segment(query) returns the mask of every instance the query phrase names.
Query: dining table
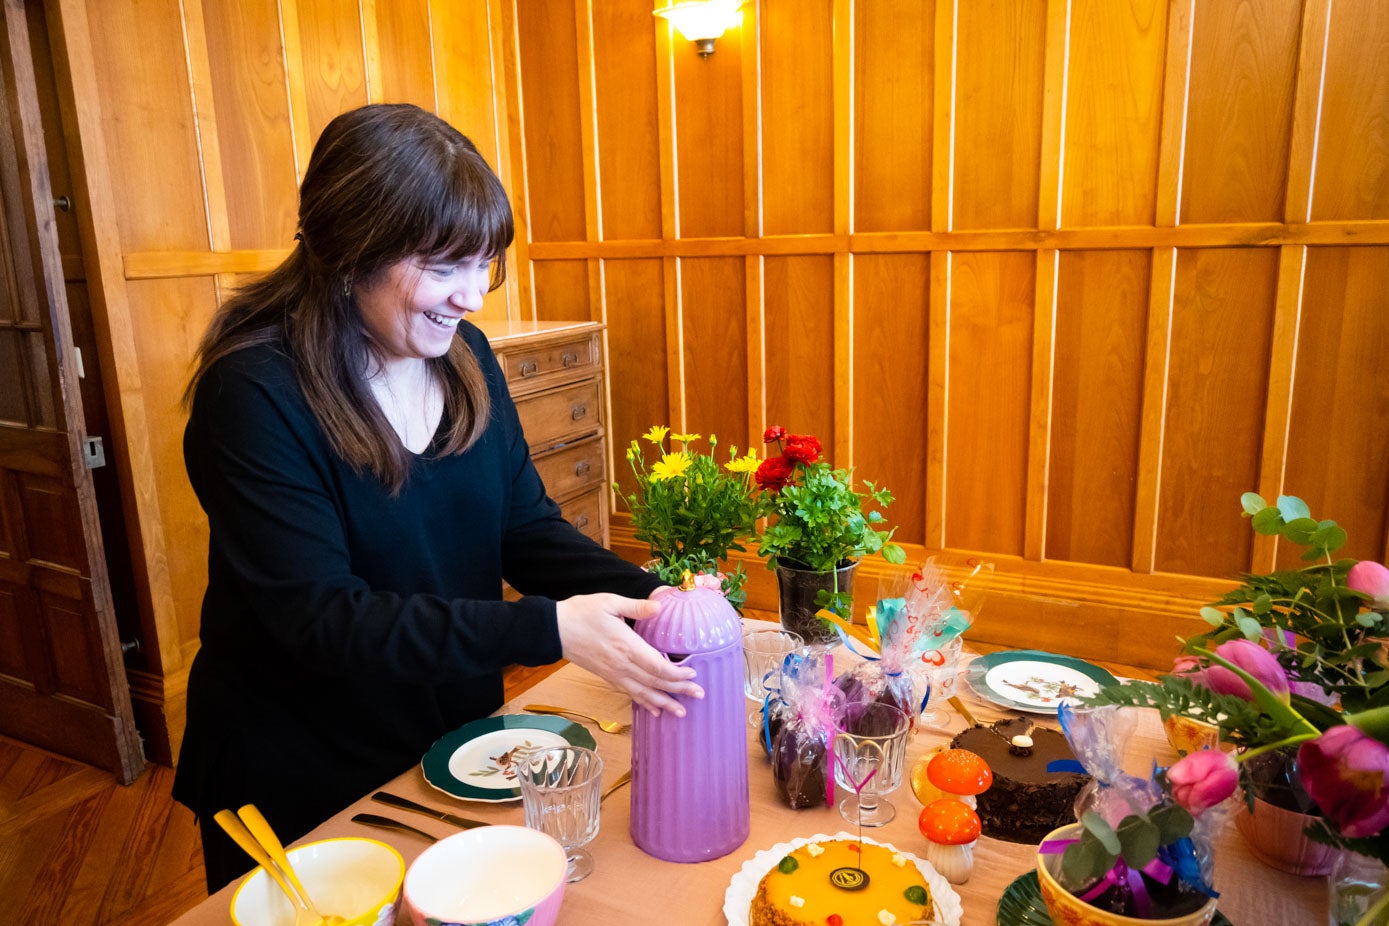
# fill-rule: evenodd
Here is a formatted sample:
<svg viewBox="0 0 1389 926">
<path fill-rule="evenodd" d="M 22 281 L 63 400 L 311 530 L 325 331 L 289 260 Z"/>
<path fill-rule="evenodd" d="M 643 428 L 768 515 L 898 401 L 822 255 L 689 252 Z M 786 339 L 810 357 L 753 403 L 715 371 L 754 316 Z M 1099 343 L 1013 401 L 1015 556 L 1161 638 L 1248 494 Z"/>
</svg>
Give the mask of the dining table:
<svg viewBox="0 0 1389 926">
<path fill-rule="evenodd" d="M 856 831 L 834 806 L 792 809 L 779 797 L 757 728 L 747 727 L 747 754 L 750 800 L 750 833 L 742 845 L 725 856 L 697 863 L 674 863 L 651 857 L 635 845 L 630 834 L 630 786 L 620 789 L 602 802 L 600 831 L 588 848 L 596 863 L 591 876 L 567 886 L 557 926 L 606 926 L 654 923 L 700 926 L 725 926 L 725 893 L 757 853 L 796 838 Z M 1219 892 L 1218 909 L 1236 926 L 1319 926 L 1327 921 L 1326 879 L 1285 874 L 1259 862 L 1228 820 L 1215 841 L 1215 886 Z M 1037 847 L 981 836 L 973 849 L 973 871 L 965 883 L 952 886 L 963 904 L 962 926 L 994 926 L 1001 896 L 1023 875 L 1035 869 Z M 599 718 L 630 720 L 633 706 L 627 697 L 605 681 L 574 664 L 567 664 L 506 702 L 497 714 L 520 714 L 527 703 L 557 705 Z M 460 829 L 431 817 L 385 806 L 368 794 L 322 823 L 294 844 L 345 836 L 376 838 L 397 848 L 408 865 L 432 843 L 419 836 L 355 823 L 351 817 L 362 812 L 391 817 L 443 839 Z M 430 785 L 418 765 L 375 789 L 489 824 L 525 825 L 521 800 L 492 803 L 461 800 Z M 904 772 L 902 785 L 887 797 L 898 810 L 895 819 L 862 835 L 923 858 L 927 842 L 918 829 L 919 804 Z M 1177 754 L 1167 742 L 1155 711 L 1142 710 L 1125 752 L 1125 769 L 1138 772 L 1175 761 Z M 603 761 L 605 788 L 631 769 L 631 733 L 610 734 L 589 721 L 580 721 L 592 733 Z M 217 892 L 175 921 L 180 926 L 220 926 L 231 922 L 230 907 L 238 881 Z M 969 725 L 953 707 L 942 726 L 919 726 L 909 741 L 906 766 Z M 980 723 L 1020 715 L 981 697 L 961 680 L 960 703 Z M 1056 727 L 1056 717 L 1032 716 L 1038 724 Z M 402 902 L 396 924 L 410 923 Z M 965 661 L 977 656 L 967 644 Z"/>
</svg>

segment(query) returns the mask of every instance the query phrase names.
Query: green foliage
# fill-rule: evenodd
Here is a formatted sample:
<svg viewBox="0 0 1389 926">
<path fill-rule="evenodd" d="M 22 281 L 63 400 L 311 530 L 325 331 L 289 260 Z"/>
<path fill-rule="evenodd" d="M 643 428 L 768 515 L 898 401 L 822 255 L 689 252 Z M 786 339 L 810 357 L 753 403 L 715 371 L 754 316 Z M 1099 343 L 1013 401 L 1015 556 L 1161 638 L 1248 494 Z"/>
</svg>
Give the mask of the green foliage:
<svg viewBox="0 0 1389 926">
<path fill-rule="evenodd" d="M 1061 884 L 1074 892 L 1084 889 L 1104 875 L 1122 858 L 1129 868 L 1140 869 L 1157 857 L 1158 849 L 1190 835 L 1194 821 L 1188 812 L 1175 803 L 1162 803 L 1144 813 L 1128 815 L 1114 828 L 1097 812 L 1089 810 L 1082 814 L 1079 841 L 1068 846 L 1063 853 Z"/>
<path fill-rule="evenodd" d="M 884 516 L 879 509 L 887 507 L 894 499 L 888 490 L 864 480 L 862 493 L 853 487 L 853 470 L 833 469 L 826 461 L 809 464 L 797 463 L 795 479 L 778 491 L 768 493 L 769 505 L 776 518 L 762 536 L 758 553 L 768 558 L 768 568 L 775 569 L 779 562 L 817 572 L 830 572 L 861 556 L 881 553 L 888 562 L 898 564 L 905 562 L 905 550 L 890 541 L 893 531 L 883 528 Z M 875 505 L 876 509 L 863 510 L 865 501 Z"/>
<path fill-rule="evenodd" d="M 736 447 L 730 449 L 728 462 L 722 465 L 716 460 L 717 437 L 709 436 L 709 454 L 695 452 L 690 448 L 700 435 L 671 435 L 671 442 L 683 445 L 681 451 L 665 451 L 666 428 L 656 427 L 643 436 L 661 452 L 661 458 L 648 467 L 640 443 L 633 441 L 625 455 L 635 478 L 636 490 L 624 496 L 616 483 L 613 488 L 631 511 L 635 537 L 647 545 L 656 564 L 652 570 L 668 583 L 678 585 L 684 572 L 715 574 L 732 551 L 745 551 L 744 540 L 754 535 L 757 521 L 763 514 L 762 503 L 752 483 L 751 472 L 756 466 L 755 457 L 738 458 Z M 742 565 L 724 575 L 723 590 L 732 605 L 740 608 L 746 597 Z"/>
<path fill-rule="evenodd" d="M 1222 741 L 1246 747 L 1282 740 L 1294 734 L 1299 729 L 1284 718 L 1274 718 L 1261 711 L 1258 706 L 1235 695 L 1219 694 L 1180 675 L 1164 675 L 1156 682 L 1131 680 L 1101 688 L 1099 692 L 1082 700 L 1089 706 L 1113 705 L 1157 709 L 1164 720 L 1173 716 L 1182 716 L 1213 724 L 1220 728 Z M 1312 702 L 1307 702 L 1332 715 L 1329 721 L 1322 713 L 1316 715 L 1328 726 L 1341 722 L 1339 715 Z M 1298 707 L 1306 699 L 1298 699 Z"/>
<path fill-rule="evenodd" d="M 1356 560 L 1331 558 L 1347 541 L 1346 532 L 1333 521 L 1313 519 L 1305 502 L 1293 496 L 1280 496 L 1272 506 L 1256 493 L 1246 493 L 1240 498 L 1243 510 L 1257 533 L 1281 538 L 1305 550 L 1301 558 L 1310 564 L 1299 570 L 1283 570 L 1264 575 L 1245 574 L 1240 585 L 1200 612 L 1213 629 L 1187 641 L 1187 650 L 1210 648 L 1239 637 L 1261 642 L 1266 628 L 1292 632 L 1300 641 L 1294 649 L 1274 643 L 1274 652 L 1295 677 L 1315 683 L 1339 698 L 1346 709 L 1353 712 L 1389 702 L 1389 668 L 1382 664 L 1383 650 L 1374 639 L 1389 634 L 1389 621 L 1383 613 L 1363 608 L 1365 596 L 1346 587 L 1346 576 Z"/>
</svg>

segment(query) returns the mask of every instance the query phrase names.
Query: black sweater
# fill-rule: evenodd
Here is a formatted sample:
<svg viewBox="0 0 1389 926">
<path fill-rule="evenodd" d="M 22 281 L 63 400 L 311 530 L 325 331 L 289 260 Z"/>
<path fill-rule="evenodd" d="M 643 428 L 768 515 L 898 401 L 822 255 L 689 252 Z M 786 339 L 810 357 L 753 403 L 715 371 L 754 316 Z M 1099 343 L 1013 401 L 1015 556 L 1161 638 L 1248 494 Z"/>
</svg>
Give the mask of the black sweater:
<svg viewBox="0 0 1389 926">
<path fill-rule="evenodd" d="M 497 709 L 502 702 L 502 670 L 507 664 L 543 665 L 561 657 L 554 599 L 605 590 L 643 598 L 661 583 L 588 539 L 561 518 L 532 464 L 520 423 L 495 357 L 481 332 L 465 322 L 458 329 L 485 372 L 493 411 L 482 439 L 460 456 L 416 456 L 407 485 L 396 498 L 372 475 L 357 472 L 333 451 L 297 385 L 289 357 L 272 347 L 246 349 L 217 362 L 199 384 L 184 439 L 185 466 L 210 526 L 208 585 L 202 609 L 201 647 L 189 675 L 187 724 L 173 795 L 202 815 L 254 801 L 292 838 L 417 762 L 438 736 Z M 501 601 L 503 578 L 526 597 L 516 602 Z"/>
</svg>

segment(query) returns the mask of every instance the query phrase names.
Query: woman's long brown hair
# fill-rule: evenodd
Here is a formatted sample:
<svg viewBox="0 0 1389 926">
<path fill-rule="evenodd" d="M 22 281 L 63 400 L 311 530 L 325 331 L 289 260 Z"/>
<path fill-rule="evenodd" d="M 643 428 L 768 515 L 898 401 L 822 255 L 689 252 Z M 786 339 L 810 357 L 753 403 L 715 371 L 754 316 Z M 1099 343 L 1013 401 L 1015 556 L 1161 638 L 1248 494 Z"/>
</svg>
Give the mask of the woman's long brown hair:
<svg viewBox="0 0 1389 926">
<path fill-rule="evenodd" d="M 202 338 L 184 400 L 190 406 L 198 384 L 213 364 L 236 351 L 261 344 L 283 344 L 288 351 L 305 398 L 336 452 L 360 471 L 374 473 L 395 495 L 406 483 L 412 459 L 371 394 L 367 379 L 377 358 L 351 292 L 353 285 L 373 281 L 397 260 L 419 255 L 454 261 L 483 254 L 493 257 L 491 289 L 497 288 L 505 278 L 504 254 L 515 233 L 510 205 L 501 183 L 469 140 L 437 116 L 410 104 L 374 104 L 340 114 L 327 125 L 315 146 L 300 191 L 298 244 L 274 271 L 238 291 L 219 310 Z M 486 427 L 490 406 L 485 380 L 475 356 L 457 337 L 445 356 L 428 361 L 443 389 L 449 425 L 440 453 L 460 453 L 476 442 Z"/>
</svg>

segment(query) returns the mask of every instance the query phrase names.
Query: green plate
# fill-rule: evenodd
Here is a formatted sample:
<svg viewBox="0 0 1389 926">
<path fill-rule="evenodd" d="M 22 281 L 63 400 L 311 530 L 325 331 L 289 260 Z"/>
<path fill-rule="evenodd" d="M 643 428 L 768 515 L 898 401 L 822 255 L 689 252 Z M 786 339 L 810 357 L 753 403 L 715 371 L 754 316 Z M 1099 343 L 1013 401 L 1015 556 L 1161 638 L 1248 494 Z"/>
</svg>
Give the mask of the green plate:
<svg viewBox="0 0 1389 926">
<path fill-rule="evenodd" d="M 1058 703 L 1068 697 L 1092 695 L 1102 686 L 1118 683 L 1117 679 L 1106 670 L 1077 658 L 1042 651 L 1016 650 L 991 653 L 973 660 L 966 671 L 966 681 L 979 697 L 1005 708 L 1032 713 L 1056 715 Z"/>
<path fill-rule="evenodd" d="M 1048 912 L 1041 894 L 1036 870 L 1025 873 L 1013 881 L 1005 890 L 999 900 L 996 917 L 997 926 L 1053 926 L 1053 921 Z M 1211 926 L 1234 926 L 1218 909 L 1212 918 Z"/>
<path fill-rule="evenodd" d="M 512 765 L 526 753 L 548 747 L 572 745 L 595 749 L 595 740 L 585 727 L 560 717 L 529 715 L 503 715 L 478 719 L 444 736 L 433 744 L 421 762 L 425 780 L 435 788 L 463 800 L 500 803 L 519 799 L 520 795 Z"/>
</svg>

